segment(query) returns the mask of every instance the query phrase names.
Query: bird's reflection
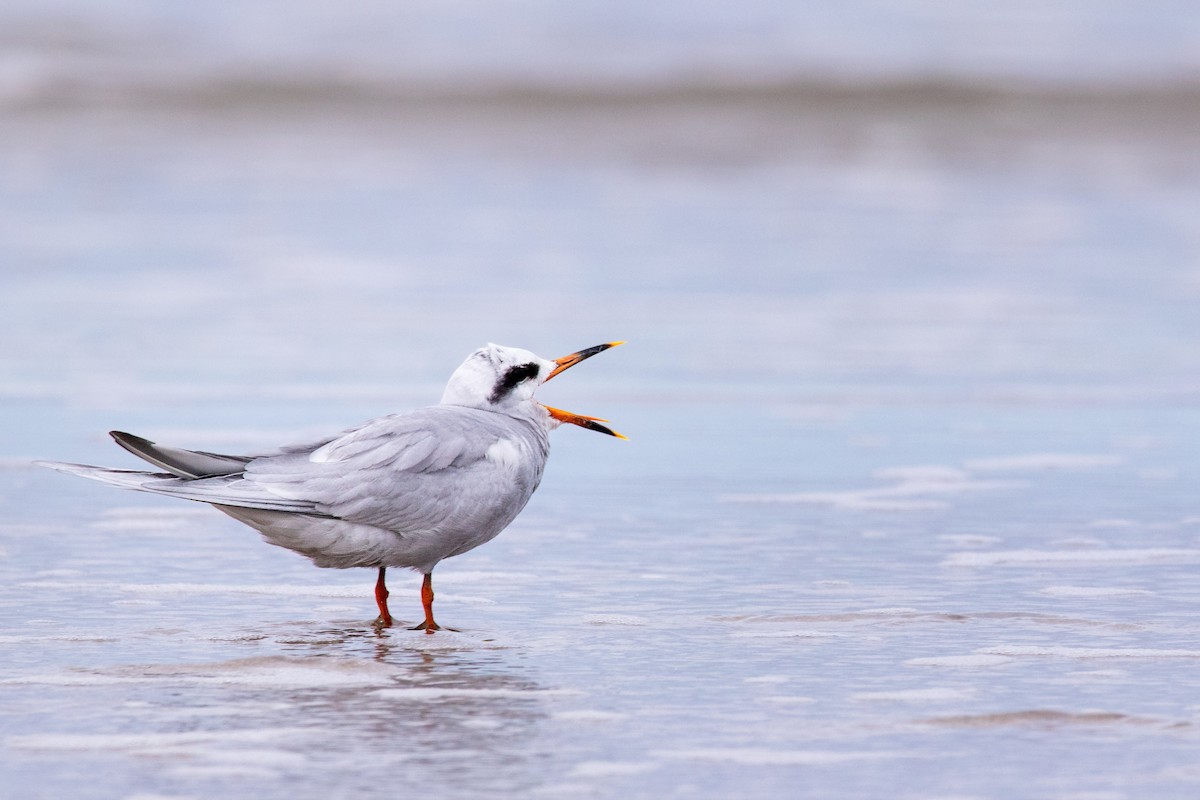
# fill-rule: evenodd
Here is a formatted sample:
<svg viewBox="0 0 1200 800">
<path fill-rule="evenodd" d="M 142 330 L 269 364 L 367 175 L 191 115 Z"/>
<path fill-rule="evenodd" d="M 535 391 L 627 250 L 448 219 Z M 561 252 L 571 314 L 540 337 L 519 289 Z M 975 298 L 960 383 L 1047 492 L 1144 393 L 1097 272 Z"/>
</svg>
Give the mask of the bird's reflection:
<svg viewBox="0 0 1200 800">
<path fill-rule="evenodd" d="M 80 672 L 86 686 L 103 685 L 114 709 L 106 719 L 125 733 L 80 734 L 66 742 L 52 737 L 27 736 L 28 747 L 70 748 L 80 759 L 101 755 L 126 769 L 160 769 L 160 778 L 200 796 L 223 796 L 222 783 L 236 774 L 247 793 L 278 797 L 280 789 L 310 796 L 377 796 L 381 787 L 420 785 L 425 797 L 492 797 L 526 793 L 544 782 L 548 756 L 531 747 L 552 710 L 546 689 L 521 666 L 522 649 L 468 634 L 435 634 L 394 629 L 380 633 L 364 622 L 335 625 L 308 622 L 254 628 L 227 642 L 220 658 L 186 662 L 118 664 Z"/>
<path fill-rule="evenodd" d="M 438 633 L 435 637 L 404 630 L 378 630 L 367 625 L 311 629 L 303 633 L 277 638 L 288 658 L 368 660 L 379 669 L 381 679 L 360 685 L 287 688 L 280 716 L 272 724 L 317 728 L 337 735 L 326 738 L 325 758 L 339 751 L 348 757 L 368 756 L 378 762 L 453 763 L 459 779 L 497 780 L 504 775 L 517 782 L 536 770 L 528 761 L 532 754 L 520 742 L 528 742 L 547 713 L 545 706 L 546 689 L 513 662 L 512 648 L 465 634 Z"/>
</svg>

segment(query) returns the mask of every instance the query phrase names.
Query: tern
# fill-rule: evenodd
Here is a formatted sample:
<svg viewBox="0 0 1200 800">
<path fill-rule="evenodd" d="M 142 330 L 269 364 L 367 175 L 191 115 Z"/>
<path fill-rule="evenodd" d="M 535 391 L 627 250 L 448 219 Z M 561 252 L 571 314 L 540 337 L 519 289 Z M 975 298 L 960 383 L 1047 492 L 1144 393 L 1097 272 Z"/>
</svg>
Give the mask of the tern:
<svg viewBox="0 0 1200 800">
<path fill-rule="evenodd" d="M 424 620 L 412 630 L 440 631 L 433 615 L 432 570 L 441 560 L 465 553 L 493 539 L 516 518 L 540 483 L 549 451 L 549 432 L 565 422 L 624 439 L 596 418 L 552 408 L 533 400 L 538 387 L 576 364 L 623 342 L 600 344 L 557 359 L 545 359 L 526 350 L 490 344 L 472 353 L 451 376 L 439 404 L 404 413 L 383 416 L 333 436 L 256 455 L 226 455 L 164 446 L 125 432 L 110 432 L 119 445 L 165 472 L 142 471 L 43 461 L 45 466 L 119 487 L 204 502 L 259 531 L 266 541 L 309 557 L 319 568 L 377 568 L 375 597 L 379 610 L 378 626 L 392 626 L 385 578 L 387 567 L 411 568 L 421 573 Z"/>
</svg>

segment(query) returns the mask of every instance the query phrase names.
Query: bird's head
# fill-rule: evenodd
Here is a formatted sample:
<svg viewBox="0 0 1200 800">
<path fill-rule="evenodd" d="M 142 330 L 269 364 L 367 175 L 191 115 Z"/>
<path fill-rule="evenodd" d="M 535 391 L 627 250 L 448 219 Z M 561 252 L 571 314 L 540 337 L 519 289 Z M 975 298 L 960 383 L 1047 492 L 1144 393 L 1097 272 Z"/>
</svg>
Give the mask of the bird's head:
<svg viewBox="0 0 1200 800">
<path fill-rule="evenodd" d="M 565 422 L 621 438 L 625 437 L 600 424 L 603 420 L 576 414 L 545 406 L 532 399 L 538 386 L 574 365 L 598 353 L 623 343 L 618 341 L 594 346 L 557 359 L 545 359 L 527 350 L 490 344 L 476 351 L 452 374 L 441 400 L 442 404 L 472 407 L 517 416 L 528 416 L 531 410 L 552 429 Z"/>
</svg>

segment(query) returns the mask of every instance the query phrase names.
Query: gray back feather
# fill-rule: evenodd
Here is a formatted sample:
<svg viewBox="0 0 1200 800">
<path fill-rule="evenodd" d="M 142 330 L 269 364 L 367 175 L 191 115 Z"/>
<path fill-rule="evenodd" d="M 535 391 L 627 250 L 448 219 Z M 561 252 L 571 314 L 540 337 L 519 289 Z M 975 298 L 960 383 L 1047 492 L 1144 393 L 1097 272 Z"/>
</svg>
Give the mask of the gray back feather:
<svg viewBox="0 0 1200 800">
<path fill-rule="evenodd" d="M 482 530 L 512 521 L 539 483 L 549 447 L 545 430 L 508 416 L 475 409 L 451 406 L 433 406 L 406 414 L 388 416 L 374 420 L 308 452 L 294 452 L 254 459 L 246 467 L 245 478 L 277 497 L 311 502 L 320 513 L 399 532 L 473 527 Z M 523 453 L 518 463 L 505 467 L 487 458 L 488 449 L 503 439 Z"/>
</svg>

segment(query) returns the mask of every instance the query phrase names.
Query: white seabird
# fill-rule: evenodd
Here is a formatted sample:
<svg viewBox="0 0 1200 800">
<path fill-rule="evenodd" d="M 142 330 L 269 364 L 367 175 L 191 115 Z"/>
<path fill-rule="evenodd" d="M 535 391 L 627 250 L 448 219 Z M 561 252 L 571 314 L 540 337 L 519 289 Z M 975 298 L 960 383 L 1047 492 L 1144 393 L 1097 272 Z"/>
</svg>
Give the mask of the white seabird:
<svg viewBox="0 0 1200 800">
<path fill-rule="evenodd" d="M 385 577 L 387 567 L 409 567 L 424 574 L 421 595 L 426 619 L 413 629 L 439 630 L 433 616 L 432 569 L 443 559 L 464 553 L 494 538 L 517 517 L 540 482 L 549 450 L 548 432 L 565 422 L 625 439 L 596 419 L 545 406 L 532 399 L 536 388 L 570 367 L 621 342 L 597 345 L 551 361 L 524 350 L 490 344 L 476 351 L 453 373 L 438 405 L 378 418 L 334 436 L 257 455 L 225 455 L 164 446 L 127 433 L 110 432 L 120 446 L 166 472 L 137 471 L 43 461 L 45 466 L 117 486 L 204 502 L 258 530 L 267 541 L 309 557 L 317 566 L 335 568 L 368 567 L 379 569 L 375 592 L 381 626 L 392 626 Z"/>
</svg>

